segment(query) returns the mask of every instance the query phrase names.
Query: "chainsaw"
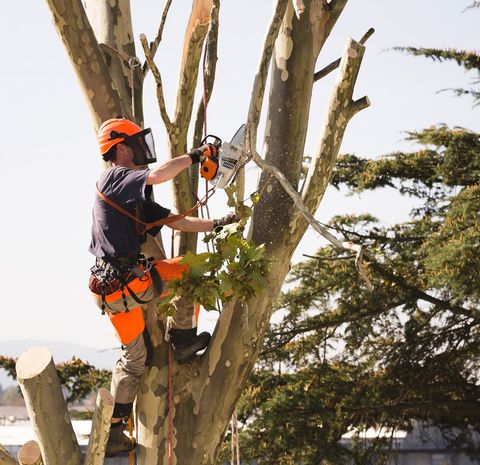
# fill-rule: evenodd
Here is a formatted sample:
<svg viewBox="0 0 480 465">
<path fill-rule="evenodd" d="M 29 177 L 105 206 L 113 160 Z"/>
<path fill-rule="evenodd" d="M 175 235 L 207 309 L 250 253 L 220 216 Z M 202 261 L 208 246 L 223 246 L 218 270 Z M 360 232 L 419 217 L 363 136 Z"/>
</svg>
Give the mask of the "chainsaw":
<svg viewBox="0 0 480 465">
<path fill-rule="evenodd" d="M 202 152 L 206 158 L 201 164 L 200 169 L 200 173 L 203 178 L 210 182 L 213 187 L 223 189 L 231 182 L 241 165 L 241 157 L 243 153 L 245 139 L 246 125 L 244 124 L 237 130 L 230 143 L 222 141 L 219 137 L 212 135 L 207 136 L 202 140 L 202 145 L 208 145 L 207 149 Z"/>
</svg>

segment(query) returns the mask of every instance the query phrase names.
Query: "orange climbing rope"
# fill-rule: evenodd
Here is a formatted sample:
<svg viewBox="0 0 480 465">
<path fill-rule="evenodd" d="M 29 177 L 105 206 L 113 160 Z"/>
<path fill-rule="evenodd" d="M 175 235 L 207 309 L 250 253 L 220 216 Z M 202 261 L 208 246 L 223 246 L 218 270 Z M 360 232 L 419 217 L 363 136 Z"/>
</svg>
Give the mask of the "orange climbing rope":
<svg viewBox="0 0 480 465">
<path fill-rule="evenodd" d="M 128 419 L 128 428 L 130 437 L 131 445 L 131 449 L 129 453 L 129 465 L 134 465 L 134 449 L 135 443 L 133 435 L 133 413 L 131 413 Z"/>
</svg>

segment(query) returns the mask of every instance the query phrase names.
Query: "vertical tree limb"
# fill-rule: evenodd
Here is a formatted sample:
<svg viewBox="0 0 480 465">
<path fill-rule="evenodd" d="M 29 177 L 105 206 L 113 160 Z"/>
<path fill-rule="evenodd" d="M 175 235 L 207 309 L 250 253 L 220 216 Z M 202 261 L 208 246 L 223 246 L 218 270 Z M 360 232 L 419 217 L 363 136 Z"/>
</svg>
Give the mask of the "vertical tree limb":
<svg viewBox="0 0 480 465">
<path fill-rule="evenodd" d="M 23 353 L 16 362 L 16 368 L 17 376 L 34 431 L 37 437 L 45 465 L 80 465 L 80 451 L 63 395 L 59 379 L 54 365 L 52 356 L 46 347 L 35 347 Z"/>
<path fill-rule="evenodd" d="M 246 140 L 246 148 L 247 152 L 256 151 L 257 133 L 263 102 L 268 72 L 268 68 L 272 57 L 274 46 L 286 9 L 289 0 L 278 0 L 270 24 L 267 34 L 264 40 L 262 53 L 259 64 L 258 70 L 255 76 L 252 91 L 247 119 Z"/>
<path fill-rule="evenodd" d="M 91 431 L 86 455 L 84 461 L 84 465 L 103 465 L 105 456 L 106 446 L 108 440 L 110 428 L 110 419 L 111 421 L 114 405 L 114 399 L 108 390 L 104 388 L 100 388 L 97 396 L 95 410 L 93 415 Z"/>
<path fill-rule="evenodd" d="M 216 66 L 218 59 L 217 50 L 218 44 L 220 0 L 213 0 L 212 5 L 210 25 L 207 39 L 205 81 L 205 96 L 207 104 L 210 100 L 212 93 L 215 80 L 216 70 Z M 192 147 L 198 147 L 200 144 L 203 137 L 203 128 L 205 121 L 205 107 L 203 94 L 198 106 L 194 129 L 194 135 L 192 145 Z"/>
<path fill-rule="evenodd" d="M 333 168 L 338 155 L 343 136 L 349 121 L 357 112 L 369 105 L 369 101 L 366 96 L 354 103 L 352 97 L 362 59 L 365 51 L 365 47 L 351 38 L 347 43 L 340 67 L 339 74 L 332 93 L 323 125 L 320 141 L 311 162 L 302 191 L 302 199 L 309 212 L 315 212 L 320 203 L 329 182 Z M 292 222 L 292 233 L 297 240 L 302 236 L 306 228 L 306 224 L 301 222 L 296 224 L 299 218 L 298 213 Z"/>
<path fill-rule="evenodd" d="M 165 26 L 166 20 L 172 1 L 173 0 L 167 0 L 162 15 L 161 21 L 158 29 L 157 34 L 153 42 L 150 43 L 149 47 L 151 59 L 153 60 L 163 36 L 163 31 Z M 143 79 L 148 72 L 149 66 L 146 60 L 142 66 Z"/>
<path fill-rule="evenodd" d="M 139 80 L 132 61 L 136 56 L 130 6 L 130 0 L 83 0 L 87 16 L 98 43 L 108 46 L 104 54 L 106 64 L 119 97 L 122 110 L 120 114 L 141 124 L 143 123 L 143 114 L 141 104 L 131 98 L 141 96 L 143 79 Z"/>
<path fill-rule="evenodd" d="M 88 105 L 96 128 L 106 119 L 122 114 L 122 106 L 114 83 L 111 77 L 103 55 L 87 17 L 84 9 L 81 0 L 71 0 L 66 9 L 64 0 L 46 0 L 53 17 L 55 26 L 64 44 L 80 83 Z"/>
<path fill-rule="evenodd" d="M 174 130 L 174 126 L 171 121 L 166 109 L 166 105 L 164 95 L 163 85 L 160 72 L 157 67 L 155 63 L 145 35 L 141 33 L 140 39 L 144 52 L 146 58 L 146 62 L 151 70 L 155 80 L 156 84 L 156 89 L 157 99 L 161 116 L 165 126 L 168 134 L 171 134 Z"/>
</svg>

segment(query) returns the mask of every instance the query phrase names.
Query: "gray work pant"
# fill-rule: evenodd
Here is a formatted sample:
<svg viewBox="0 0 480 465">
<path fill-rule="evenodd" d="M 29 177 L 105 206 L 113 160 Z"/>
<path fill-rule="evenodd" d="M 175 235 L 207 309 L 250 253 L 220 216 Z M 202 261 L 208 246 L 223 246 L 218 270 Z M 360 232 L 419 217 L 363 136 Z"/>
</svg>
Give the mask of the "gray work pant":
<svg viewBox="0 0 480 465">
<path fill-rule="evenodd" d="M 147 349 L 144 335 L 141 334 L 132 341 L 122 347 L 122 355 L 116 364 L 112 372 L 111 393 L 115 400 L 115 403 L 124 405 L 124 411 L 130 410 L 137 393 L 140 378 L 144 371 L 147 358 Z M 183 329 L 188 329 L 196 327 L 195 308 L 191 300 L 181 296 L 178 296 L 172 299 L 172 304 L 177 308 L 173 318 L 171 318 L 169 324 L 170 328 Z"/>
</svg>

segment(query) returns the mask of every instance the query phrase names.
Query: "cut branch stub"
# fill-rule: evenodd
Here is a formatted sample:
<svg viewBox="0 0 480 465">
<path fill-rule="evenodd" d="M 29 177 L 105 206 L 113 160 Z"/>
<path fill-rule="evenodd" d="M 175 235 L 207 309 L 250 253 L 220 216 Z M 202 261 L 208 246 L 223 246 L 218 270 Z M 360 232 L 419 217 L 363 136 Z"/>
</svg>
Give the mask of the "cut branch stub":
<svg viewBox="0 0 480 465">
<path fill-rule="evenodd" d="M 81 465 L 80 450 L 73 429 L 51 353 L 44 347 L 34 347 L 22 354 L 17 361 L 16 366 L 17 376 L 34 431 L 38 439 L 43 460 L 45 465 Z"/>
<path fill-rule="evenodd" d="M 0 464 L 3 465 L 18 465 L 16 461 L 8 452 L 4 447 L 0 445 Z"/>
<path fill-rule="evenodd" d="M 37 442 L 33 440 L 26 442 L 19 450 L 18 453 L 18 460 L 20 465 L 43 465 L 40 448 Z"/>
<path fill-rule="evenodd" d="M 84 465 L 103 465 L 105 454 L 106 446 L 109 434 L 110 426 L 110 421 L 112 416 L 114 405 L 114 399 L 108 390 L 104 388 L 100 388 L 97 397 L 95 410 L 92 421 L 92 426 L 88 446 L 87 453 L 84 461 Z"/>
</svg>

